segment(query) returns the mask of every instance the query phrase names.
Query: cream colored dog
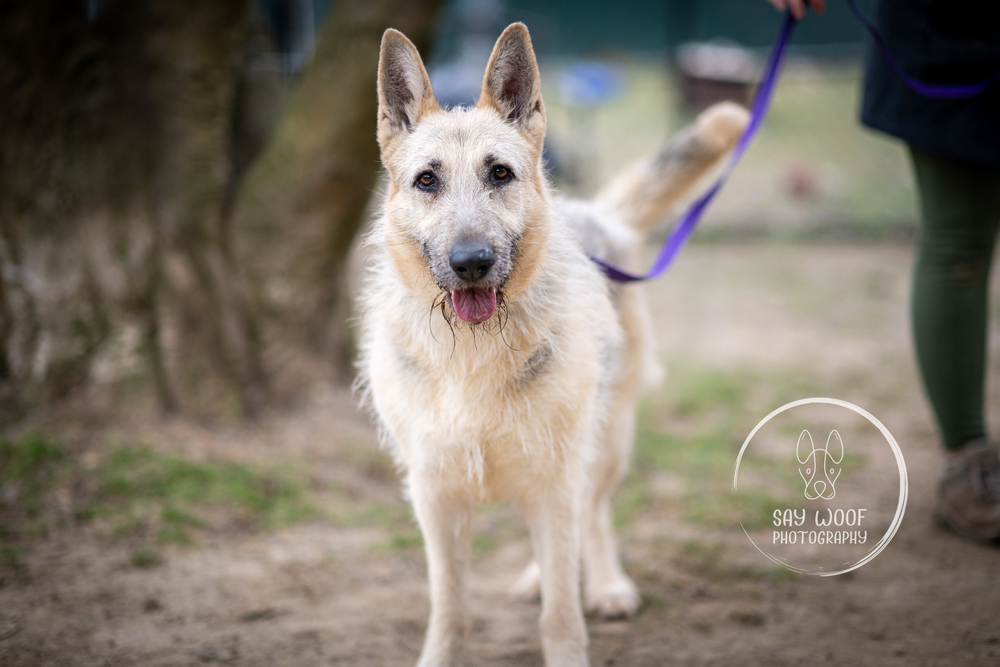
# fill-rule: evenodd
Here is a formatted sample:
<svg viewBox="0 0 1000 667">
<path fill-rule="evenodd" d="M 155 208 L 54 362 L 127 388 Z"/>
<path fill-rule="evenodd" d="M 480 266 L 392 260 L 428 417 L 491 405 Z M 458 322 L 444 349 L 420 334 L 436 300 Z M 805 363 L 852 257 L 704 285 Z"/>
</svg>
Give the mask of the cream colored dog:
<svg viewBox="0 0 1000 667">
<path fill-rule="evenodd" d="M 362 318 L 360 387 L 375 411 L 386 442 L 405 471 L 406 486 L 424 538 L 430 581 L 431 614 L 419 666 L 458 665 L 464 633 L 463 592 L 470 556 L 470 527 L 477 502 L 498 499 L 519 502 L 527 518 L 536 557 L 516 586 L 521 595 L 542 594 L 541 633 L 546 666 L 587 665 L 587 642 L 583 608 L 611 617 L 634 614 L 640 604 L 636 587 L 622 569 L 612 528 L 610 495 L 628 465 L 637 399 L 654 363 L 641 287 L 611 285 L 586 254 L 634 267 L 645 235 L 722 160 L 746 124 L 746 111 L 730 104 L 711 108 L 666 148 L 612 181 L 591 203 L 555 197 L 545 180 L 541 159 L 546 122 L 535 57 L 526 26 L 514 23 L 499 37 L 487 67 L 479 101 L 473 109 L 439 109 L 418 51 L 403 34 L 389 29 L 383 37 L 378 77 L 378 139 L 389 182 L 383 210 L 367 242 L 372 249 L 371 268 L 361 301 Z M 583 605 L 580 590 L 580 556 L 583 560 Z"/>
</svg>

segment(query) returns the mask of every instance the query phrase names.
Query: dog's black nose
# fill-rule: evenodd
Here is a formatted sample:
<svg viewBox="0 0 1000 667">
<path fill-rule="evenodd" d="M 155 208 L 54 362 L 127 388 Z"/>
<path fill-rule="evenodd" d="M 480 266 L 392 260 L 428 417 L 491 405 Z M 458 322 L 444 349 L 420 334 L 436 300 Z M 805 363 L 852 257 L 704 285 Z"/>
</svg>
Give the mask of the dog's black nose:
<svg viewBox="0 0 1000 667">
<path fill-rule="evenodd" d="M 463 280 L 469 282 L 474 282 L 486 276 L 495 261 L 495 256 L 491 247 L 482 241 L 461 241 L 452 248 L 449 258 L 450 265 L 455 273 Z"/>
</svg>

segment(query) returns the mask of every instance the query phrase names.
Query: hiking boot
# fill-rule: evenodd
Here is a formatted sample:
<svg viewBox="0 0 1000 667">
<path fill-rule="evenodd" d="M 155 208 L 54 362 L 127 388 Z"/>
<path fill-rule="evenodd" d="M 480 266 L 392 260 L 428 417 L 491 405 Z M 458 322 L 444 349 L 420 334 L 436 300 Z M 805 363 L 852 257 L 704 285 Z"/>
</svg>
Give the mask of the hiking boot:
<svg viewBox="0 0 1000 667">
<path fill-rule="evenodd" d="M 996 445 L 992 445 L 983 440 L 977 440 L 963 447 L 959 459 L 947 465 L 939 482 L 937 515 L 946 525 L 962 536 L 980 540 L 992 540 L 1000 538 L 1000 454 Z"/>
</svg>

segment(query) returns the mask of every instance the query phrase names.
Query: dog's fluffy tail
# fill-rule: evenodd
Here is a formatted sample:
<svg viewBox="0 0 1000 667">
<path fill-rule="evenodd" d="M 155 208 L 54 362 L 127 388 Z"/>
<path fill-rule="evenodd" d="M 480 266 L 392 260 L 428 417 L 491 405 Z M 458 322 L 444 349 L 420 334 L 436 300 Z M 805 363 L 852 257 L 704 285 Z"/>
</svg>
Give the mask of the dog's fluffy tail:
<svg viewBox="0 0 1000 667">
<path fill-rule="evenodd" d="M 694 123 L 678 134 L 658 152 L 635 163 L 618 174 L 594 199 L 596 203 L 613 211 L 620 221 L 628 225 L 644 236 L 650 234 L 677 207 L 697 194 L 707 183 L 707 179 L 718 171 L 727 155 L 734 147 L 749 121 L 749 114 L 745 108 L 727 102 L 714 105 L 700 114 Z"/>
</svg>

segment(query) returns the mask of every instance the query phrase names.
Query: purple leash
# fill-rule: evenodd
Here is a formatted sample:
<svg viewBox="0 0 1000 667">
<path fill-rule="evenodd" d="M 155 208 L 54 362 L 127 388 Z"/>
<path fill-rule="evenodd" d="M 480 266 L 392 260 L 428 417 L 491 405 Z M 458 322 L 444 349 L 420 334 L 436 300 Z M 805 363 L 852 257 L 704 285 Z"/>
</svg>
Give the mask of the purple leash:
<svg viewBox="0 0 1000 667">
<path fill-rule="evenodd" d="M 985 80 L 972 84 L 930 84 L 919 81 L 907 75 L 901 66 L 889 52 L 880 33 L 873 23 L 860 11 L 853 0 L 845 0 L 849 8 L 860 23 L 865 27 L 882 56 L 899 77 L 908 87 L 921 96 L 933 98 L 952 99 L 959 99 L 971 97 L 983 92 L 992 85 L 1000 81 L 1000 70 Z"/>
<path fill-rule="evenodd" d="M 771 49 L 762 79 L 755 92 L 750 110 L 750 120 L 729 158 L 720 176 L 711 187 L 689 207 L 667 238 L 650 270 L 644 275 L 634 275 L 595 257 L 590 257 L 612 281 L 625 283 L 653 279 L 662 274 L 671 264 L 680 250 L 693 232 L 699 220 L 710 203 L 726 182 L 759 129 L 767 113 L 773 91 L 776 85 L 785 50 L 793 28 L 797 21 L 790 12 L 786 12 L 781 28 Z"/>
<path fill-rule="evenodd" d="M 691 235 L 704 212 L 730 176 L 755 135 L 766 116 L 777 80 L 787 44 L 797 21 L 790 12 L 786 12 L 781 27 L 770 52 L 763 76 L 755 92 L 750 109 L 750 121 L 732 152 L 720 176 L 710 188 L 687 209 L 666 240 L 649 271 L 644 275 L 634 275 L 596 257 L 590 257 L 611 281 L 623 283 L 655 279 L 667 270 Z M 917 93 L 928 97 L 954 99 L 975 96 L 1000 80 L 1000 72 L 977 84 L 937 85 L 923 83 L 908 76 L 888 51 L 878 30 L 858 9 L 852 0 L 845 0 L 851 10 L 868 31 L 883 57 L 906 84 Z"/>
</svg>

